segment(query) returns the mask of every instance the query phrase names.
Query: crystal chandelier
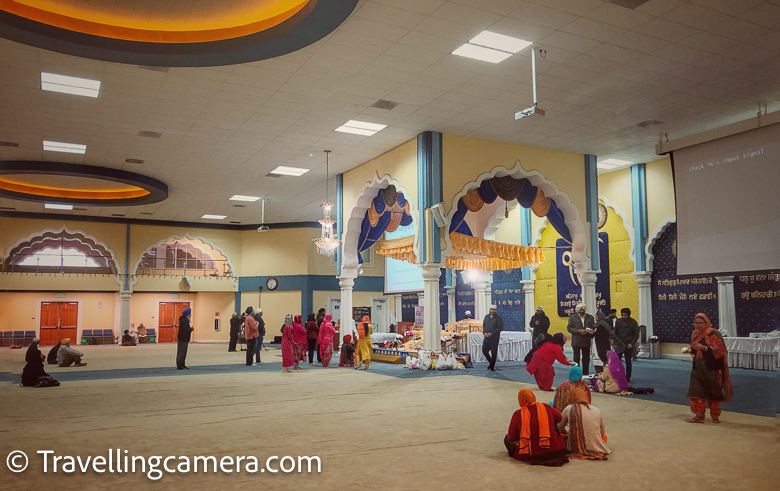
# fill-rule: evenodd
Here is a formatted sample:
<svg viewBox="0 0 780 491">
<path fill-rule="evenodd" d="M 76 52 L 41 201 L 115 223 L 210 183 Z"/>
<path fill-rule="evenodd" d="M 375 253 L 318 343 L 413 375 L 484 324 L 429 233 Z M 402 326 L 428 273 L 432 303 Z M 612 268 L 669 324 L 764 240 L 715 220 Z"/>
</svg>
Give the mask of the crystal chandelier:
<svg viewBox="0 0 780 491">
<path fill-rule="evenodd" d="M 328 201 L 329 193 L 329 156 L 330 150 L 323 150 L 326 154 L 326 201 L 319 204 L 323 209 L 323 219 L 319 220 L 321 227 L 321 237 L 312 240 L 317 248 L 317 253 L 330 257 L 334 255 L 342 240 L 335 239 L 333 229 L 336 222 L 331 219 L 330 212 L 334 205 Z"/>
</svg>

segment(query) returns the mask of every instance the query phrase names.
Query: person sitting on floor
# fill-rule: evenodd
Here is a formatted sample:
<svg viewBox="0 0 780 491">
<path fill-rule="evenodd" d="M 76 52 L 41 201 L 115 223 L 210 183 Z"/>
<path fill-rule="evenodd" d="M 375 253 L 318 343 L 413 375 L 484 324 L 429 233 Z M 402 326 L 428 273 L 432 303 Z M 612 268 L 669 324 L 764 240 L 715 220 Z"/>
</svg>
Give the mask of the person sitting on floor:
<svg viewBox="0 0 780 491">
<path fill-rule="evenodd" d="M 129 334 L 129 330 L 125 330 L 122 339 L 121 345 L 124 346 L 136 346 L 136 343 L 132 336 Z"/>
<path fill-rule="evenodd" d="M 571 366 L 569 373 L 569 380 L 566 381 L 558 385 L 556 389 L 553 407 L 560 412 L 561 412 L 572 403 L 571 395 L 573 390 L 580 389 L 586 393 L 588 403 L 591 403 L 591 396 L 589 386 L 582 379 L 583 375 L 580 366 Z"/>
<path fill-rule="evenodd" d="M 60 347 L 60 344 L 58 343 L 50 349 L 49 353 L 47 355 L 47 364 L 52 365 L 56 365 L 57 363 L 57 359 L 58 351 Z"/>
<path fill-rule="evenodd" d="M 554 360 L 558 360 L 560 363 L 571 366 L 578 365 L 573 361 L 568 360 L 563 353 L 563 347 L 566 341 L 566 336 L 561 333 L 557 333 L 552 337 L 552 341 L 543 343 L 534 353 L 531 360 L 526 366 L 528 373 L 533 375 L 539 388 L 544 391 L 551 391 L 554 380 L 555 373 L 553 367 Z"/>
<path fill-rule="evenodd" d="M 46 358 L 39 350 L 39 338 L 34 338 L 25 356 L 26 364 L 23 370 L 21 380 L 22 385 L 28 387 L 46 387 L 60 385 L 55 379 L 45 372 L 43 363 Z"/>
<path fill-rule="evenodd" d="M 629 385 L 626 376 L 624 368 L 617 353 L 610 350 L 607 354 L 608 362 L 603 371 L 599 374 L 597 379 L 592 379 L 592 384 L 595 390 L 604 393 L 620 393 L 629 389 Z"/>
<path fill-rule="evenodd" d="M 354 362 L 355 344 L 354 346 L 352 335 L 348 334 L 344 336 L 342 345 L 340 351 L 340 356 L 339 367 L 354 367 Z"/>
<path fill-rule="evenodd" d="M 517 460 L 521 460 L 533 465 L 539 465 L 559 467 L 568 463 L 566 444 L 559 434 L 557 425 L 562 419 L 561 414 L 550 405 L 536 402 L 535 396 L 529 388 L 519 390 L 518 397 L 520 408 L 512 416 L 508 432 L 504 439 L 504 443 L 509 455 Z"/>
<path fill-rule="evenodd" d="M 80 362 L 84 354 L 74 349 L 70 348 L 70 338 L 65 338 L 60 342 L 60 346 L 57 355 L 57 364 L 61 367 L 68 367 L 72 365 L 78 367 L 82 367 L 88 364 Z"/>
<path fill-rule="evenodd" d="M 606 444 L 607 439 L 605 429 L 600 410 L 590 404 L 590 398 L 584 390 L 577 388 L 572 391 L 572 404 L 564 409 L 562 413 L 562 419 L 558 426 L 559 430 L 564 432 L 568 424 L 568 433 L 566 445 L 570 458 L 590 460 L 607 460 L 607 455 L 612 452 Z"/>
<path fill-rule="evenodd" d="M 146 343 L 148 340 L 146 327 L 145 327 L 142 322 L 138 327 L 137 332 L 138 342 L 141 343 Z"/>
</svg>

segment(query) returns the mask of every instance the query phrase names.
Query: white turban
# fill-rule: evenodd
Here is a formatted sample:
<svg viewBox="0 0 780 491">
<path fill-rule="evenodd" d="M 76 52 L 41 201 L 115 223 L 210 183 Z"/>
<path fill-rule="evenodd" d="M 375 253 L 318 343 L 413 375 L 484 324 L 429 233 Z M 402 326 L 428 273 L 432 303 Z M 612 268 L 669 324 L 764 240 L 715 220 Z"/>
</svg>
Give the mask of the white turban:
<svg viewBox="0 0 780 491">
<path fill-rule="evenodd" d="M 586 305 L 583 303 L 581 303 L 577 305 L 575 310 L 578 311 L 582 309 L 586 309 Z"/>
<path fill-rule="evenodd" d="M 465 313 L 466 314 L 470 314 L 473 313 L 469 310 L 466 310 Z"/>
<path fill-rule="evenodd" d="M 492 304 L 491 306 L 490 304 L 490 309 L 497 309 L 497 305 L 496 304 Z"/>
</svg>

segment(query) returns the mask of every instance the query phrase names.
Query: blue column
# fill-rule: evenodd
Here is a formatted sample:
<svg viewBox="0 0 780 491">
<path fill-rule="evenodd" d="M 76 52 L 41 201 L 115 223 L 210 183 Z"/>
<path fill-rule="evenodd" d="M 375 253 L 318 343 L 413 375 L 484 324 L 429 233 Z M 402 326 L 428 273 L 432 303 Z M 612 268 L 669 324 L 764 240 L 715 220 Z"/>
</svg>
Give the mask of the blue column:
<svg viewBox="0 0 780 491">
<path fill-rule="evenodd" d="M 635 264 L 635 271 L 646 271 L 645 247 L 645 243 L 648 236 L 647 211 L 646 167 L 644 163 L 639 163 L 631 166 L 632 212 L 634 234 Z"/>
<path fill-rule="evenodd" d="M 344 225 L 343 220 L 344 215 L 343 210 L 343 174 L 338 174 L 336 177 L 336 222 L 337 220 L 336 229 L 336 237 L 338 240 L 342 240 L 342 233 Z M 340 276 L 341 272 L 342 252 L 343 244 L 336 249 L 337 276 Z"/>
<path fill-rule="evenodd" d="M 530 247 L 532 239 L 531 214 L 531 209 L 520 206 L 520 218 L 521 240 L 521 245 Z M 530 280 L 530 266 L 526 266 L 522 268 L 522 280 Z"/>
<path fill-rule="evenodd" d="M 599 256 L 598 231 L 598 185 L 597 162 L 597 156 L 587 154 L 584 156 L 585 172 L 586 196 L 586 218 L 589 223 L 589 248 L 591 259 L 591 270 L 595 271 L 600 269 Z"/>
<path fill-rule="evenodd" d="M 441 262 L 440 233 L 438 227 L 433 226 L 433 237 L 426 237 L 425 222 L 425 209 L 441 202 L 443 193 L 442 174 L 443 165 L 442 154 L 442 134 L 438 132 L 426 131 L 418 135 L 418 158 L 417 162 L 418 178 L 418 205 L 419 255 L 418 263 L 435 262 Z M 429 239 L 433 244 L 433 257 L 428 259 L 426 245 Z"/>
<path fill-rule="evenodd" d="M 239 315 L 242 311 L 241 304 L 241 294 L 240 290 L 235 292 L 234 299 L 234 312 L 239 313 Z"/>
</svg>

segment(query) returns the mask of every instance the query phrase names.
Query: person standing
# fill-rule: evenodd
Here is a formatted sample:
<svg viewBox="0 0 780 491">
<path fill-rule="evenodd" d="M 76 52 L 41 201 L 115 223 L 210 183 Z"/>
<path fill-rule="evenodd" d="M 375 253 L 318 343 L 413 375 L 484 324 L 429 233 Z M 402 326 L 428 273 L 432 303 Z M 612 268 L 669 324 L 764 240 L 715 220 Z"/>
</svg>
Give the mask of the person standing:
<svg viewBox="0 0 780 491">
<path fill-rule="evenodd" d="M 332 323 L 332 317 L 330 314 L 326 314 L 318 332 L 318 338 L 319 348 L 321 352 L 321 361 L 323 367 L 328 367 L 330 363 L 333 353 L 333 337 L 335 333 L 335 328 Z M 312 359 L 310 354 L 310 360 Z"/>
<path fill-rule="evenodd" d="M 546 315 L 542 306 L 537 306 L 535 314 L 532 317 L 528 325 L 532 328 L 532 339 L 534 340 L 541 334 L 547 334 L 550 326 L 550 319 Z"/>
<path fill-rule="evenodd" d="M 258 338 L 259 338 L 259 324 L 254 315 L 254 310 L 252 306 L 249 306 L 246 310 L 246 316 L 244 324 L 245 338 L 247 344 L 246 357 L 245 362 L 247 366 L 252 366 L 253 362 L 253 358 Z"/>
<path fill-rule="evenodd" d="M 287 314 L 282 327 L 282 359 L 283 373 L 291 373 L 290 369 L 295 364 L 293 347 L 294 343 L 293 334 L 293 319 L 292 314 Z"/>
<path fill-rule="evenodd" d="M 314 354 L 317 353 L 317 359 L 318 363 L 322 361 L 320 350 L 318 348 L 318 342 L 320 326 L 318 326 L 314 313 L 308 315 L 307 321 L 305 326 L 306 332 L 307 345 L 309 365 L 314 365 Z"/>
<path fill-rule="evenodd" d="M 630 383 L 632 374 L 632 361 L 634 349 L 639 339 L 639 328 L 637 322 L 631 316 L 631 311 L 628 307 L 621 309 L 621 318 L 616 321 L 615 326 L 615 350 L 621 360 L 625 357 L 625 366 L 627 379 Z"/>
<path fill-rule="evenodd" d="M 189 369 L 186 365 L 186 357 L 188 349 L 188 344 L 191 339 L 191 335 L 194 328 L 191 327 L 192 310 L 189 308 L 183 311 L 179 319 L 179 326 L 177 338 L 177 353 L 176 362 L 178 370 Z"/>
<path fill-rule="evenodd" d="M 258 307 L 255 311 L 253 315 L 254 320 L 257 322 L 258 336 L 256 339 L 254 349 L 255 363 L 261 363 L 261 359 L 260 352 L 263 345 L 263 339 L 266 333 L 265 323 L 263 319 L 263 314 L 262 309 Z"/>
<path fill-rule="evenodd" d="M 497 360 L 498 350 L 500 339 L 500 335 L 503 330 L 503 318 L 497 312 L 497 307 L 495 304 L 490 306 L 489 313 L 483 320 L 483 329 L 484 339 L 482 348 L 482 352 L 489 364 L 487 370 L 496 371 L 495 365 Z"/>
<path fill-rule="evenodd" d="M 355 353 L 355 369 L 358 369 L 362 363 L 365 363 L 365 370 L 368 370 L 372 351 L 372 341 L 371 336 L 373 332 L 369 316 L 363 316 L 361 323 L 357 326 L 358 336 L 358 340 Z"/>
<path fill-rule="evenodd" d="M 605 365 L 607 362 L 607 352 L 609 351 L 612 344 L 614 330 L 613 323 L 609 316 L 602 311 L 598 311 L 595 320 L 596 325 L 594 337 L 598 357 Z"/>
<path fill-rule="evenodd" d="M 582 369 L 584 376 L 589 375 L 591 342 L 595 332 L 595 321 L 593 316 L 586 313 L 586 305 L 582 303 L 577 305 L 576 312 L 569 317 L 567 331 L 572 334 L 572 346 L 574 353 L 573 359 Z"/>
<path fill-rule="evenodd" d="M 684 348 L 683 352 L 692 355 L 692 367 L 687 395 L 694 417 L 687 421 L 693 423 L 705 423 L 706 407 L 709 406 L 711 419 L 716 424 L 720 424 L 721 403 L 730 400 L 733 396 L 733 389 L 730 378 L 727 357 L 727 351 L 722 335 L 718 330 L 713 328 L 709 319 L 704 313 L 697 313 L 694 319 L 694 330 L 692 334 L 690 347 Z"/>
<path fill-rule="evenodd" d="M 228 352 L 235 352 L 239 334 L 240 329 L 241 319 L 239 315 L 234 312 L 230 320 L 230 339 Z"/>
<path fill-rule="evenodd" d="M 294 351 L 295 362 L 294 369 L 299 370 L 303 369 L 299 365 L 305 358 L 305 349 L 307 342 L 307 337 L 306 339 L 307 332 L 302 323 L 302 316 L 297 314 L 294 318 L 293 327 Z"/>
<path fill-rule="evenodd" d="M 320 327 L 323 321 L 326 314 L 326 309 L 321 307 L 318 311 L 316 318 L 316 322 L 318 327 Z"/>
<path fill-rule="evenodd" d="M 463 320 L 471 320 L 472 318 L 472 313 L 470 310 L 466 310 L 464 314 L 464 316 Z"/>
</svg>

